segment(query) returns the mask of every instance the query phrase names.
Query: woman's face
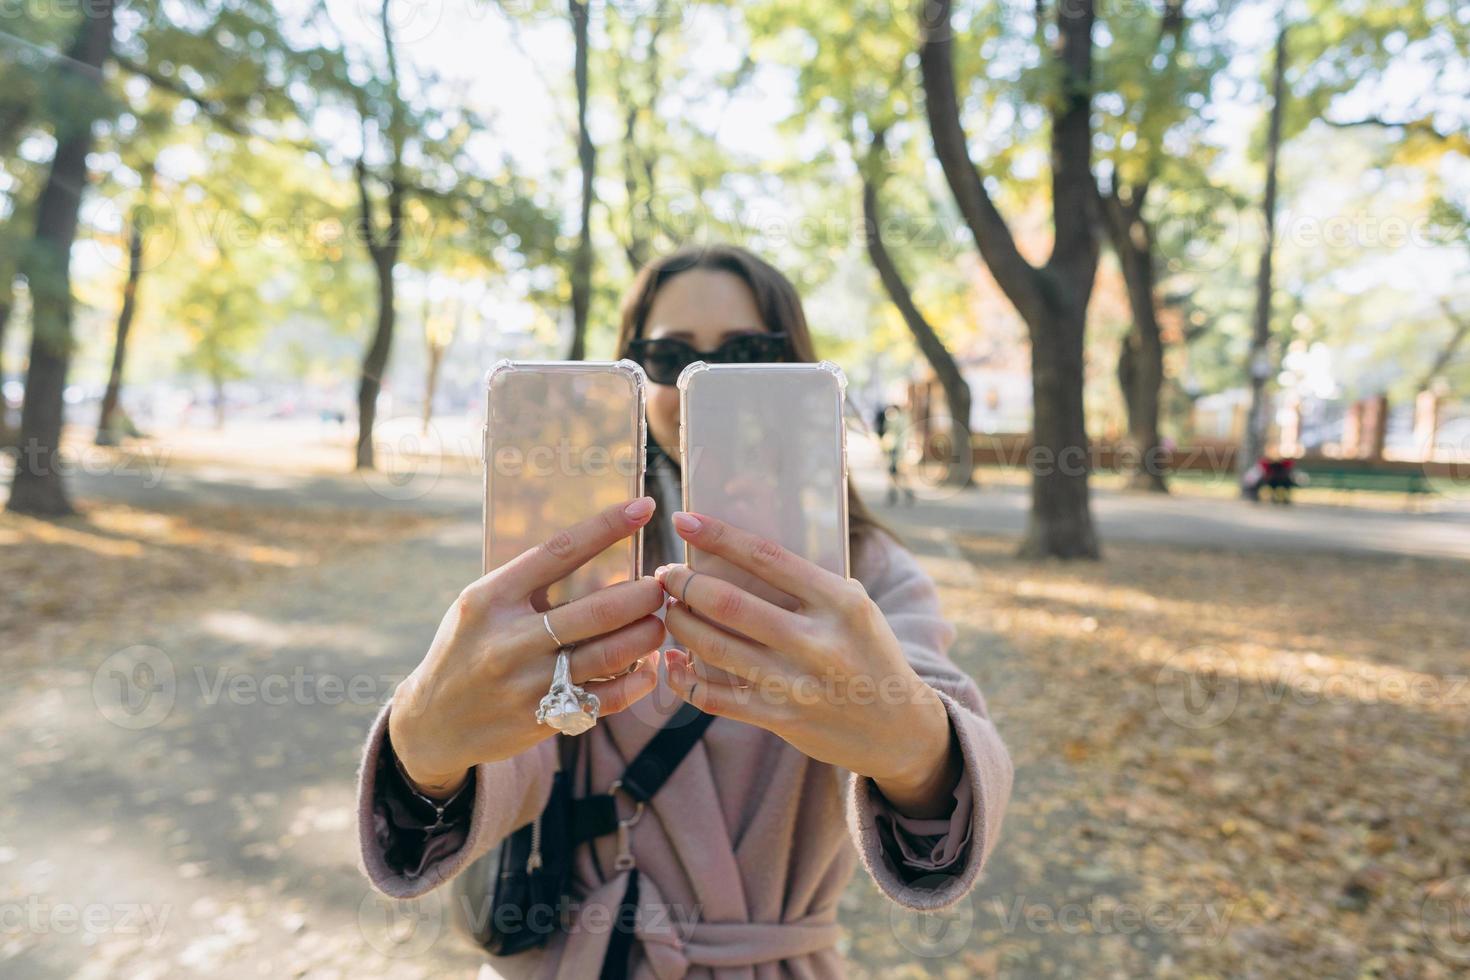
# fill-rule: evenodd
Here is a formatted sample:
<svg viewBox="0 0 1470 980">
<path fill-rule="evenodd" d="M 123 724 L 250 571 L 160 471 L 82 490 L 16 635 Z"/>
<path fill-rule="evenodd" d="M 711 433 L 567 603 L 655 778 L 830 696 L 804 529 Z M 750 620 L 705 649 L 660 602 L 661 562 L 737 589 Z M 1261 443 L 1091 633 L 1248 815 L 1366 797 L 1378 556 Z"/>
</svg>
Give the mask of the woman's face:
<svg viewBox="0 0 1470 980">
<path fill-rule="evenodd" d="M 769 328 L 760 316 L 753 293 L 742 278 L 730 272 L 696 268 L 678 274 L 660 287 L 650 308 L 643 333 L 648 339 L 669 338 L 682 340 L 701 352 L 713 352 L 726 340 L 736 335 L 767 332 Z M 650 434 L 667 454 L 677 457 L 679 426 L 679 395 L 676 385 L 649 384 L 647 402 L 647 418 Z"/>
</svg>

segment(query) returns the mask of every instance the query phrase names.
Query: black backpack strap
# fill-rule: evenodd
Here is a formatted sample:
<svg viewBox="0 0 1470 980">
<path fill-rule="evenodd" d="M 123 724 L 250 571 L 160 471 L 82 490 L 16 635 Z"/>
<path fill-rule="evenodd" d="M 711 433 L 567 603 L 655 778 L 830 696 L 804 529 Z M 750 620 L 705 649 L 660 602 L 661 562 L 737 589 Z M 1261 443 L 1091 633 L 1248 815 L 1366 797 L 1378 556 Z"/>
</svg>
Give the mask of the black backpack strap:
<svg viewBox="0 0 1470 980">
<path fill-rule="evenodd" d="M 648 803 L 702 736 L 714 717 L 685 702 L 628 766 L 620 780 L 620 788 L 638 802 Z"/>
<path fill-rule="evenodd" d="M 685 702 L 671 717 L 630 763 L 615 786 L 630 796 L 635 802 L 645 804 L 652 798 L 693 748 L 715 717 L 705 713 Z M 618 822 L 614 796 L 609 792 L 575 799 L 572 804 L 572 846 L 616 831 Z"/>
</svg>

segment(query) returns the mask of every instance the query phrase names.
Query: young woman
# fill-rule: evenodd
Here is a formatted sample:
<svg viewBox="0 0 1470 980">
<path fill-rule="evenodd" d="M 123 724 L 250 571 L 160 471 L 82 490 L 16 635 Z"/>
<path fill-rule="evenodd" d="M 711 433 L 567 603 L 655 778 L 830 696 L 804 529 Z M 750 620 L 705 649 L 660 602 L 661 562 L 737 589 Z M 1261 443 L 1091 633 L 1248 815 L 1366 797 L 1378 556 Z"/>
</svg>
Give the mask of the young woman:
<svg viewBox="0 0 1470 980">
<path fill-rule="evenodd" d="M 559 760 L 552 731 L 534 720 L 559 645 L 571 643 L 570 678 L 601 699 L 601 721 L 575 740 L 574 786 L 604 792 L 684 700 L 717 717 L 630 829 L 626 845 L 639 871 L 634 941 L 611 946 L 627 963 L 606 964 L 614 914 L 629 886 L 615 834 L 581 846 L 573 861 L 578 918 L 540 950 L 494 960 L 492 969 L 505 976 L 592 977 L 601 971 L 647 977 L 826 977 L 842 975 L 836 909 L 857 857 L 887 896 L 910 909 L 942 909 L 967 895 L 996 839 L 1011 786 L 1012 766 L 976 686 L 945 654 L 954 633 L 941 614 L 934 585 L 909 554 L 851 498 L 852 579 L 841 578 L 707 515 L 678 513 L 676 451 L 679 421 L 677 374 L 687 361 L 815 360 L 799 297 L 781 273 L 742 249 L 720 246 L 679 251 L 643 268 L 624 303 L 619 353 L 640 361 L 649 375 L 650 495 L 572 527 L 467 587 L 446 614 L 423 662 L 399 688 L 370 733 L 359 786 L 360 832 L 365 868 L 377 888 L 407 898 L 440 886 L 543 810 Z M 646 530 L 645 576 L 542 613 L 531 595 L 640 527 Z M 680 540 L 726 558 L 800 601 L 792 613 L 678 563 Z"/>
</svg>

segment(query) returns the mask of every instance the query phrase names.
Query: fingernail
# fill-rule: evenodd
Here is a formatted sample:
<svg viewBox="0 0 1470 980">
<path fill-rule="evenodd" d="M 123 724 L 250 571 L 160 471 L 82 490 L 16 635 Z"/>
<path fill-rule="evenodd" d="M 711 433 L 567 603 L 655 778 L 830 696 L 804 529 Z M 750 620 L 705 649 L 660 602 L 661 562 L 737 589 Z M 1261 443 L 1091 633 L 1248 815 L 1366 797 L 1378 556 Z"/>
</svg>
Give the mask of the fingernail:
<svg viewBox="0 0 1470 980">
<path fill-rule="evenodd" d="M 683 532 L 692 534 L 698 531 L 702 525 L 701 521 L 693 515 L 686 512 L 677 512 L 672 516 L 673 523 L 678 530 Z"/>
<path fill-rule="evenodd" d="M 645 496 L 632 501 L 625 509 L 625 513 L 628 518 L 635 521 L 647 518 L 654 511 L 655 503 L 652 497 Z"/>
<path fill-rule="evenodd" d="M 653 574 L 653 576 L 661 585 L 670 566 L 668 565 L 662 565 L 657 568 Z"/>
<path fill-rule="evenodd" d="M 687 663 L 682 652 L 674 648 L 667 650 L 663 654 L 666 666 L 670 670 L 683 670 Z"/>
</svg>

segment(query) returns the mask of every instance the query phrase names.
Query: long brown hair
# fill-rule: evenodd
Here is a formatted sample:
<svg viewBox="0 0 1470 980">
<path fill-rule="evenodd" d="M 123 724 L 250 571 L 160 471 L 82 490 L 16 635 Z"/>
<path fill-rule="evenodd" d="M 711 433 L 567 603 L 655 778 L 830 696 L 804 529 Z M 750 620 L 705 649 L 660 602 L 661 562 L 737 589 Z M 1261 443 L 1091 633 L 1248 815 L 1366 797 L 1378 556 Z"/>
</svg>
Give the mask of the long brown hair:
<svg viewBox="0 0 1470 980">
<path fill-rule="evenodd" d="M 651 261 L 638 272 L 623 299 L 617 349 L 620 356 L 626 356 L 631 342 L 643 336 L 647 319 L 659 289 L 677 275 L 695 269 L 725 272 L 738 276 L 751 290 L 763 325 L 767 331 L 786 334 L 787 360 L 795 362 L 816 362 L 818 358 L 799 295 L 793 284 L 777 269 L 749 251 L 728 243 L 700 246 L 687 246 Z M 849 477 L 848 485 L 849 535 L 854 557 L 861 542 L 875 531 L 890 532 L 874 519 L 856 492 Z"/>
</svg>

